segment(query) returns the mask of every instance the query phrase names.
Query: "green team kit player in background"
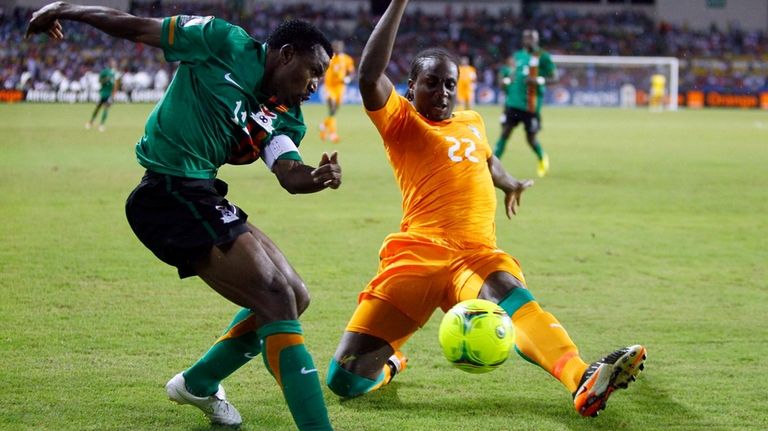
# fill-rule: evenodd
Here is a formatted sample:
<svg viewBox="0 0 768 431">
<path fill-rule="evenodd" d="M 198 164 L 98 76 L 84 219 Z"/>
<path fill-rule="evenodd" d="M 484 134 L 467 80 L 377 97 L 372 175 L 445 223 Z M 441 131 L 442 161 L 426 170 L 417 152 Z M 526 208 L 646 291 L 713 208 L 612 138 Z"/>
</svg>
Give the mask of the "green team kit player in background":
<svg viewBox="0 0 768 431">
<path fill-rule="evenodd" d="M 86 123 L 85 128 L 90 130 L 98 114 L 99 110 L 103 107 L 102 115 L 100 120 L 99 131 L 104 131 L 109 109 L 111 107 L 113 96 L 116 90 L 117 80 L 117 74 L 116 70 L 117 64 L 114 59 L 110 59 L 108 66 L 101 70 L 99 77 L 100 88 L 99 93 L 99 101 L 94 111 L 90 120 Z"/>
<path fill-rule="evenodd" d="M 282 390 L 295 423 L 300 430 L 331 430 L 316 367 L 305 346 L 299 317 L 309 304 L 308 289 L 277 246 L 247 219 L 247 214 L 225 199 L 227 184 L 215 177 L 222 164 L 247 164 L 261 159 L 289 193 L 311 193 L 340 186 L 342 173 L 335 154 L 323 154 L 317 169 L 303 163 L 297 148 L 306 131 L 300 107 L 317 89 L 333 53 L 329 41 L 314 25 L 301 21 L 286 21 L 273 31 L 264 44 L 252 39 L 243 29 L 213 17 L 175 16 L 162 19 L 137 17 L 118 10 L 97 6 L 81 6 L 58 2 L 44 7 L 33 14 L 26 34 L 45 33 L 56 40 L 64 37 L 59 19 L 84 22 L 112 36 L 163 48 L 166 60 L 181 62 L 174 79 L 146 122 L 145 133 L 136 146 L 137 159 L 147 172 L 127 200 L 126 212 L 129 223 L 141 242 L 163 261 L 178 268 L 180 278 L 197 275 L 221 295 L 242 308 L 220 338 L 192 367 L 174 376 L 165 386 L 170 400 L 199 407 L 214 424 L 239 425 L 242 421 L 239 412 L 228 402 L 220 382 L 259 354 Z"/>
<path fill-rule="evenodd" d="M 537 173 L 541 178 L 546 175 L 549 169 L 549 158 L 536 137 L 541 128 L 541 103 L 545 90 L 547 79 L 556 78 L 556 69 L 549 53 L 539 47 L 539 36 L 537 30 L 527 29 L 523 32 L 523 49 L 515 52 L 513 56 L 501 70 L 502 86 L 505 92 L 505 108 L 502 118 L 502 132 L 495 145 L 494 154 L 497 158 L 501 158 L 513 129 L 521 122 L 524 124 L 527 142 L 538 158 Z"/>
</svg>

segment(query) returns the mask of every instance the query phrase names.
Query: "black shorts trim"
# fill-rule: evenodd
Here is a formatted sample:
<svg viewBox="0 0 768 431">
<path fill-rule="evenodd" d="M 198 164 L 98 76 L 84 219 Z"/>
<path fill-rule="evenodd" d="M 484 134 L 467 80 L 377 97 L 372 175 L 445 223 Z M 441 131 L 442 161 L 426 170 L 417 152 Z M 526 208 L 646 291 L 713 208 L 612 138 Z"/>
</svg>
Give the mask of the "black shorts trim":
<svg viewBox="0 0 768 431">
<path fill-rule="evenodd" d="M 504 113 L 504 120 L 501 124 L 514 128 L 521 122 L 523 122 L 526 133 L 531 134 L 539 132 L 542 128 L 541 118 L 539 113 L 530 112 L 510 107 L 506 107 Z"/>
<path fill-rule="evenodd" d="M 249 230 L 246 213 L 225 199 L 228 188 L 226 183 L 218 179 L 195 179 L 178 177 L 147 171 L 140 183 L 129 196 L 126 202 L 126 216 L 131 227 L 141 242 L 148 248 L 162 261 L 177 268 L 181 278 L 197 275 L 194 267 L 197 261 L 208 254 L 213 246 L 226 244 Z"/>
</svg>

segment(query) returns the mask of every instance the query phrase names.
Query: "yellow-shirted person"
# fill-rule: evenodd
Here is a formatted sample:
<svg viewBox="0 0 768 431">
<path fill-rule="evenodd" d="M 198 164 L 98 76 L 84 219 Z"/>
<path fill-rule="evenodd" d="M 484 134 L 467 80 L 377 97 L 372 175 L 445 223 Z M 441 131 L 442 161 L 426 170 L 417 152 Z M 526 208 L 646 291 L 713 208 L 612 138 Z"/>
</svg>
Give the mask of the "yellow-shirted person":
<svg viewBox="0 0 768 431">
<path fill-rule="evenodd" d="M 511 317 L 516 331 L 515 350 L 527 360 L 540 366 L 560 381 L 573 394 L 576 410 L 583 416 L 597 415 L 613 391 L 627 386 L 642 369 L 647 350 L 639 344 L 620 349 L 589 365 L 582 360 L 574 343 L 558 320 L 540 306 L 528 289 L 518 260 L 497 247 L 495 234 L 496 194 L 494 186 L 504 192 L 506 216 L 516 214 L 521 195 L 532 184 L 531 180 L 517 180 L 506 171 L 490 149 L 482 116 L 473 111 L 455 111 L 459 63 L 453 55 L 442 49 L 428 49 L 416 54 L 411 64 L 406 96 L 399 95 L 385 72 L 391 56 L 398 27 L 407 4 L 407 0 L 392 0 L 363 49 L 358 76 L 361 95 L 366 112 L 380 134 L 402 196 L 403 214 L 399 231 L 387 236 L 380 250 L 378 272 L 360 294 L 357 307 L 346 327 L 327 374 L 327 385 L 340 397 L 354 397 L 381 388 L 406 368 L 407 360 L 401 350 L 409 338 L 426 323 L 437 308 L 447 310 L 460 301 L 475 298 L 487 299 L 499 304 Z M 520 387 L 512 391 L 520 395 Z"/>
<path fill-rule="evenodd" d="M 344 42 L 340 40 L 334 40 L 332 44 L 334 52 L 324 78 L 324 85 L 328 110 L 328 116 L 320 126 L 320 136 L 322 141 L 329 140 L 336 144 L 339 140 L 335 115 L 343 101 L 346 85 L 350 82 L 355 71 L 355 66 L 353 58 L 344 52 Z"/>
<path fill-rule="evenodd" d="M 662 73 L 657 73 L 651 76 L 650 94 L 649 101 L 649 107 L 651 111 L 662 111 L 665 105 L 666 87 L 666 78 Z"/>
<path fill-rule="evenodd" d="M 468 57 L 465 56 L 460 58 L 461 63 L 459 67 L 459 75 L 457 89 L 457 100 L 464 110 L 468 110 L 474 108 L 476 85 L 478 78 L 477 71 L 475 67 L 471 65 Z"/>
</svg>

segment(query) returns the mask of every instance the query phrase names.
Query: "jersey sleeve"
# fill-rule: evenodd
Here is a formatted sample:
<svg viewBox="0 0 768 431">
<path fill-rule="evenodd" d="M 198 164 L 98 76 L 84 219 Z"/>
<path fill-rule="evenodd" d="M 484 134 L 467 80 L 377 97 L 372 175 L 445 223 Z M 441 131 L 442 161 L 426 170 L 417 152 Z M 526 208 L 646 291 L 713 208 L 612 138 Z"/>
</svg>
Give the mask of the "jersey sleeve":
<svg viewBox="0 0 768 431">
<path fill-rule="evenodd" d="M 277 160 L 295 160 L 300 162 L 302 161 L 295 143 L 288 136 L 281 134 L 277 134 L 270 137 L 261 154 L 261 157 L 268 169 L 271 170 Z"/>
<path fill-rule="evenodd" d="M 272 134 L 273 137 L 282 135 L 290 139 L 295 145 L 295 151 L 285 151 L 280 153 L 275 159 L 280 160 L 287 159 L 302 162 L 302 159 L 298 150 L 307 130 L 300 108 L 294 107 L 281 114 L 281 121 Z"/>
<path fill-rule="evenodd" d="M 281 129 L 276 131 L 272 136 L 283 136 L 288 138 L 296 145 L 294 150 L 281 152 L 276 158 L 276 160 L 284 160 L 282 159 L 295 160 L 301 162 L 303 161 L 299 152 L 298 147 L 305 133 L 305 130 L 298 130 L 294 127 L 289 129 Z"/>
<path fill-rule="evenodd" d="M 398 95 L 394 86 L 385 105 L 381 108 L 375 111 L 371 111 L 365 110 L 368 115 L 384 140 L 386 146 L 399 141 L 398 137 L 405 124 L 407 116 L 409 102 L 403 97 Z"/>
<path fill-rule="evenodd" d="M 299 107 L 294 107 L 284 114 L 286 120 L 276 129 L 276 134 L 282 134 L 290 137 L 299 147 L 305 135 L 307 130 L 306 125 L 304 121 L 303 114 Z"/>
<path fill-rule="evenodd" d="M 556 66 L 552 60 L 549 53 L 545 53 L 541 58 L 540 70 L 539 75 L 547 78 L 552 77 L 555 75 Z"/>
<path fill-rule="evenodd" d="M 212 16 L 197 16 L 179 15 L 165 18 L 162 25 L 161 44 L 166 60 L 170 62 L 180 61 L 193 63 L 206 60 L 215 53 L 228 45 L 227 40 L 231 31 L 234 26 L 223 20 L 217 19 Z"/>
</svg>

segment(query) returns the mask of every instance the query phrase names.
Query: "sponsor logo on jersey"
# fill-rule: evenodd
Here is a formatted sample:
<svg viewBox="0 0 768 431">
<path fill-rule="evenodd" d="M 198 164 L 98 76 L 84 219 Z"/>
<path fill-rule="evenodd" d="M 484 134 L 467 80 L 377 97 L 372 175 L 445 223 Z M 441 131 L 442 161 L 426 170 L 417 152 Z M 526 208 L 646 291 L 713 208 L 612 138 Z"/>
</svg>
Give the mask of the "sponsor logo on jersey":
<svg viewBox="0 0 768 431">
<path fill-rule="evenodd" d="M 239 220 L 239 216 L 236 214 L 237 210 L 231 203 L 227 206 L 221 205 L 216 205 L 215 208 L 217 210 L 221 213 L 221 220 L 226 224 L 234 221 Z"/>
<path fill-rule="evenodd" d="M 272 133 L 274 130 L 273 121 L 277 119 L 277 115 L 269 110 L 266 106 L 262 104 L 259 108 L 259 110 L 250 114 L 250 118 L 261 128 L 268 133 Z"/>
<path fill-rule="evenodd" d="M 241 89 L 244 89 L 231 77 L 231 73 L 227 73 L 224 75 L 224 79 L 235 86 Z"/>
</svg>

